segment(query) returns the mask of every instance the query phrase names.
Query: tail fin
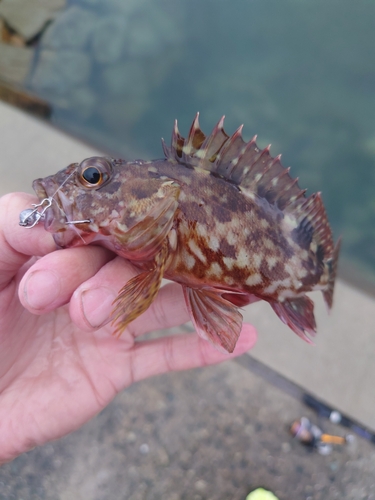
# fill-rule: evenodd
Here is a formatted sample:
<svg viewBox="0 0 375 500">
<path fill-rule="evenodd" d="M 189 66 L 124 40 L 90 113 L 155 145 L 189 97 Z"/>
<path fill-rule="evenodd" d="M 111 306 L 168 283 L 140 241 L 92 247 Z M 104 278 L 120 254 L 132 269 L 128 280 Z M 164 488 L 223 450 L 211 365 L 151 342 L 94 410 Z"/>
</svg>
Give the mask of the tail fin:
<svg viewBox="0 0 375 500">
<path fill-rule="evenodd" d="M 336 244 L 331 258 L 327 262 L 329 269 L 329 275 L 327 287 L 322 293 L 326 304 L 327 304 L 328 309 L 331 309 L 333 302 L 333 296 L 336 274 L 337 274 L 338 258 L 340 249 L 341 241 L 341 236 Z"/>
</svg>

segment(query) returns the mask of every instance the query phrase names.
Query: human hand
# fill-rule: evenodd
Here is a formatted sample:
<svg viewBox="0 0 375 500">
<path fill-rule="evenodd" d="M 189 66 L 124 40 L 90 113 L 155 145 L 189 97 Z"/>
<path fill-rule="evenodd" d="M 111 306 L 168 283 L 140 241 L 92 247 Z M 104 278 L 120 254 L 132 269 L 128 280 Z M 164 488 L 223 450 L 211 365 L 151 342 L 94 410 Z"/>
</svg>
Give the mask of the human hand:
<svg viewBox="0 0 375 500">
<path fill-rule="evenodd" d="M 124 388 L 139 380 L 162 373 L 192 368 L 220 362 L 243 353 L 254 345 L 257 334 L 252 326 L 245 324 L 233 355 L 223 354 L 195 334 L 178 335 L 141 341 L 139 337 L 148 332 L 179 325 L 189 320 L 181 288 L 178 284 L 169 284 L 161 289 L 152 306 L 126 329 L 120 339 L 113 337 L 108 317 L 118 291 L 135 273 L 131 265 L 104 248 L 93 246 L 56 250 L 52 237 L 41 225 L 29 230 L 18 226 L 19 213 L 36 201 L 33 196 L 15 192 L 0 199 L 0 464 L 5 462 L 30 449 L 74 431 L 100 411 Z"/>
</svg>

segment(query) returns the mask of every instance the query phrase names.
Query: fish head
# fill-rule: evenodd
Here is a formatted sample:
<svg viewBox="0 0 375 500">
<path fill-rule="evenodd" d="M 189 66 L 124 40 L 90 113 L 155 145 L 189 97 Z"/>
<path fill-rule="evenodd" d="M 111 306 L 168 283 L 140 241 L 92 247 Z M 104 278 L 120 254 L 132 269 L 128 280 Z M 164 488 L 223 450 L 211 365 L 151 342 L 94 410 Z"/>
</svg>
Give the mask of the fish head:
<svg viewBox="0 0 375 500">
<path fill-rule="evenodd" d="M 52 205 L 45 211 L 44 223 L 45 229 L 53 234 L 56 244 L 60 247 L 76 246 L 85 242 L 91 242 L 96 232 L 96 226 L 106 218 L 110 207 L 116 201 L 116 193 L 104 195 L 103 188 L 112 182 L 114 170 L 112 160 L 104 157 L 94 157 L 86 159 L 80 163 L 72 163 L 67 167 L 48 177 L 36 179 L 33 183 L 33 188 L 40 200 L 49 199 Z"/>
<path fill-rule="evenodd" d="M 139 235 L 144 234 L 142 242 L 150 235 L 154 239 L 163 225 L 163 235 L 170 225 L 170 220 L 175 209 L 179 190 L 170 179 L 155 174 L 155 168 L 149 169 L 150 162 L 137 161 L 129 162 L 102 157 L 90 157 L 79 163 L 74 163 L 53 175 L 34 181 L 33 187 L 40 200 L 48 199 L 52 205 L 45 211 L 44 221 L 45 229 L 53 234 L 54 240 L 59 247 L 70 247 L 93 243 L 101 244 L 126 257 L 126 247 L 131 247 L 136 252 L 139 248 L 140 242 Z M 148 230 L 152 225 L 153 233 L 149 235 Z"/>
</svg>

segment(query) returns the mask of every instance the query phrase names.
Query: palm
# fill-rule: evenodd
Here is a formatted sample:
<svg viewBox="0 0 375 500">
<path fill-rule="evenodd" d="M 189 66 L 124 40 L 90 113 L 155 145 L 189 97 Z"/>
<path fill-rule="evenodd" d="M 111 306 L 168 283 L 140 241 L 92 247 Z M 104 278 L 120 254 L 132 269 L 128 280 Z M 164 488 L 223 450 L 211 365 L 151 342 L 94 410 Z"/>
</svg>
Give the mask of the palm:
<svg viewBox="0 0 375 500">
<path fill-rule="evenodd" d="M 194 335 L 178 335 L 140 342 L 135 339 L 147 332 L 185 323 L 188 317 L 180 287 L 174 284 L 164 287 L 149 310 L 129 326 L 120 339 L 113 337 L 111 325 L 101 319 L 109 317 L 111 299 L 135 271 L 123 260 L 98 247 L 83 247 L 54 252 L 53 240 L 39 225 L 30 231 L 17 227 L 16 219 L 20 211 L 30 205 L 30 196 L 18 194 L 2 198 L 0 203 L 0 463 L 8 460 L 34 446 L 62 436 L 76 429 L 107 405 L 120 390 L 137 380 L 167 371 L 185 369 L 221 361 L 229 357 L 218 352 L 211 345 Z M 255 343 L 255 331 L 246 325 L 234 355 L 249 349 Z M 59 283 L 58 292 L 54 297 L 54 287 L 48 288 L 48 276 L 45 272 L 52 273 Z M 97 328 L 88 322 L 88 318 L 96 321 L 100 318 L 104 326 Z M 38 260 L 31 255 L 45 255 Z M 97 292 L 84 300 L 91 291 Z"/>
<path fill-rule="evenodd" d="M 98 331 L 93 333 L 82 331 L 71 322 L 67 305 L 41 316 L 33 315 L 18 305 L 2 320 L 1 331 L 10 333 L 3 336 L 0 363 L 1 368 L 0 377 L 0 409 L 11 408 L 8 418 L 18 421 L 16 440 L 20 438 L 20 429 L 36 444 L 58 437 L 77 428 L 106 405 L 122 387 L 129 382 L 126 367 L 128 348 L 132 343 L 130 338 L 119 341 Z M 17 332 L 16 343 L 7 324 L 11 324 L 14 317 L 18 317 L 17 323 L 12 325 L 12 330 Z M 37 423 L 28 417 L 36 411 L 40 412 L 42 417 Z M 123 380 L 119 380 L 118 374 L 121 363 L 123 367 Z M 50 421 L 59 420 L 58 428 L 49 425 Z M 42 412 L 43 407 L 49 411 Z"/>
</svg>

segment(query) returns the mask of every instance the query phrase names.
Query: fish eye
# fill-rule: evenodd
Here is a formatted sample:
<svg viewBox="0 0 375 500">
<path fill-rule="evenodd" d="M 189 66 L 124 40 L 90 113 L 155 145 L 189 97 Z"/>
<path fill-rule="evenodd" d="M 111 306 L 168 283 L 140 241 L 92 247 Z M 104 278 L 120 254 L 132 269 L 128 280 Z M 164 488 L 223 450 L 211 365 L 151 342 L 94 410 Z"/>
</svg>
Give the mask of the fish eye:
<svg viewBox="0 0 375 500">
<path fill-rule="evenodd" d="M 85 160 L 79 165 L 78 170 L 78 180 L 83 187 L 90 188 L 97 188 L 103 185 L 110 177 L 112 173 L 112 163 L 108 159 L 101 157 L 93 157 Z"/>
<path fill-rule="evenodd" d="M 102 182 L 101 181 L 103 176 L 99 169 L 98 168 L 93 166 L 90 166 L 85 168 L 85 170 L 83 170 L 81 175 L 84 180 L 88 183 L 92 185 L 97 185 Z"/>
</svg>

